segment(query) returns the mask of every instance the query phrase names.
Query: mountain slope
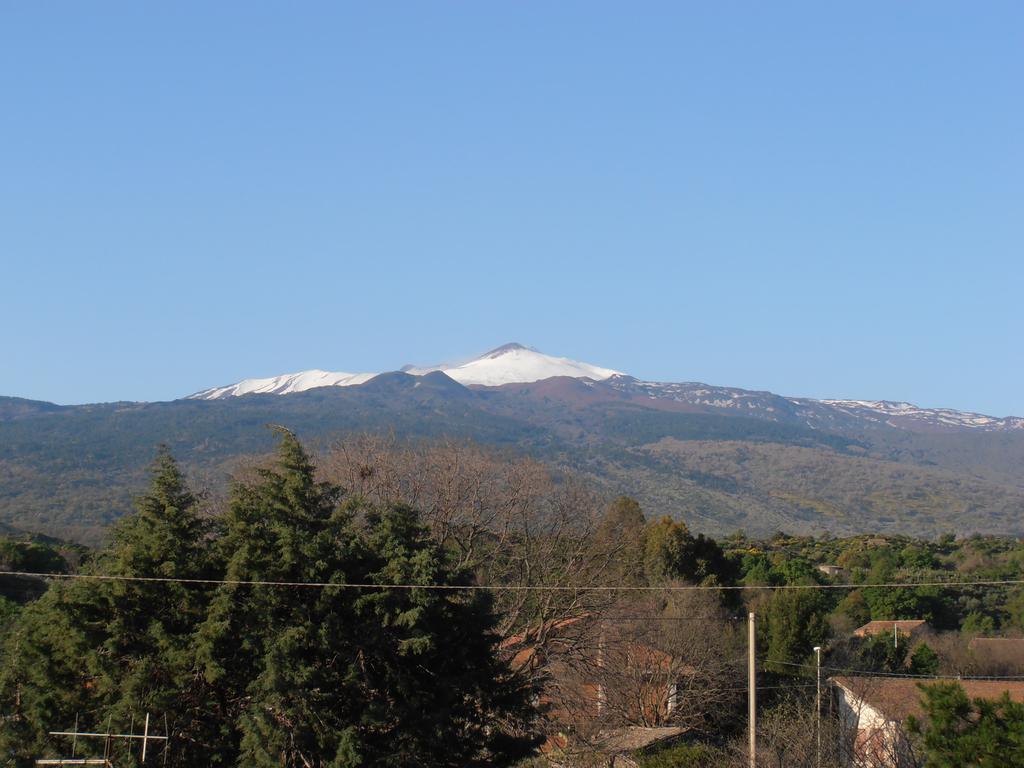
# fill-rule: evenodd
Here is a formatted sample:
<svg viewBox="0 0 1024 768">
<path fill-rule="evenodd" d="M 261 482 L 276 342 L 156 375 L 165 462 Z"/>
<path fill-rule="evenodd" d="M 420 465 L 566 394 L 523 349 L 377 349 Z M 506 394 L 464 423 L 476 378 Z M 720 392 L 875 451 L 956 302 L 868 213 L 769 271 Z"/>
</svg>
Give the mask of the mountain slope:
<svg viewBox="0 0 1024 768">
<path fill-rule="evenodd" d="M 162 403 L 121 403 L 46 409 L 0 422 L 0 520 L 23 529 L 89 542 L 97 541 L 109 523 L 130 509 L 132 497 L 145 488 L 145 467 L 158 443 L 167 443 L 200 485 L 218 492 L 240 457 L 269 450 L 273 440 L 266 424 L 286 425 L 320 451 L 356 432 L 384 432 L 411 439 L 457 438 L 518 451 L 586 476 L 610 494 L 634 493 L 652 515 L 668 514 L 690 520 L 703 532 L 726 533 L 741 527 L 754 534 L 775 530 L 855 532 L 885 531 L 933 535 L 949 530 L 1024 534 L 1024 431 L 917 433 L 881 426 L 856 435 L 808 427 L 800 422 L 751 417 L 759 408 L 727 410 L 627 391 L 607 381 L 561 377 L 498 387 L 465 387 L 440 371 L 419 376 L 398 372 L 379 375 L 361 385 L 316 388 L 283 397 L 267 394 Z"/>
<path fill-rule="evenodd" d="M 1024 534 L 1024 421 L 881 401 L 815 400 L 699 383 L 648 383 L 615 371 L 510 344 L 463 364 L 373 375 L 310 371 L 209 389 L 180 401 L 63 406 L 14 398 L 0 398 L 0 524 L 95 543 L 107 525 L 130 508 L 132 496 L 145 486 L 145 467 L 157 444 L 166 442 L 203 486 L 222 490 L 228 472 L 243 456 L 268 450 L 273 442 L 265 425 L 282 424 L 321 449 L 356 432 L 388 432 L 407 439 L 459 438 L 515 450 L 582 474 L 612 494 L 633 493 L 652 513 L 691 518 L 707 533 L 725 533 L 741 526 L 753 534 L 775 530 L 936 534 L 949 530 Z"/>
<path fill-rule="evenodd" d="M 44 401 L 31 400 L 23 398 L 0 396 L 0 421 L 17 419 L 41 415 L 60 413 L 67 407 Z"/>
<path fill-rule="evenodd" d="M 1024 429 L 1024 418 L 1014 417 L 999 418 L 976 413 L 943 408 L 923 408 L 909 403 L 889 401 L 823 400 L 814 402 L 826 405 L 860 419 L 883 421 L 887 426 L 912 428 L 924 426 L 939 431 L 964 428 L 988 431 Z"/>
<path fill-rule="evenodd" d="M 1019 534 L 1024 503 L 1024 489 L 967 478 L 951 470 L 883 460 L 866 452 L 825 450 L 813 446 L 729 440 L 682 440 L 664 438 L 629 449 L 638 464 L 622 474 L 620 481 L 634 484 L 636 492 L 659 504 L 686 508 L 699 528 L 748 528 L 754 520 L 759 531 L 772 527 L 788 531 L 827 530 L 837 534 L 870 532 L 897 533 L 912 530 L 932 537 L 946 531 L 966 534 L 981 530 L 998 530 Z"/>
<path fill-rule="evenodd" d="M 567 358 L 550 356 L 518 343 L 510 343 L 464 363 L 426 367 L 406 366 L 401 371 L 416 377 L 439 371 L 462 385 L 479 388 L 515 387 L 547 384 L 554 390 L 571 388 L 586 401 L 619 399 L 663 410 L 740 416 L 854 435 L 867 430 L 901 430 L 924 433 L 1024 431 L 1024 418 L 990 416 L 941 408 L 925 408 L 902 402 L 851 400 L 819 400 L 691 382 L 646 382 L 618 371 Z M 196 399 L 216 399 L 256 394 L 290 395 L 317 388 L 357 386 L 368 382 L 377 374 L 367 373 L 355 374 L 312 370 L 275 377 L 243 380 L 235 384 L 203 390 L 189 397 Z M 563 398 L 571 407 L 575 405 L 573 398 Z"/>
<path fill-rule="evenodd" d="M 646 399 L 657 407 L 738 415 L 786 423 L 800 424 L 815 429 L 849 432 L 886 428 L 916 432 L 997 431 L 1024 430 L 1024 418 L 1012 417 L 1001 418 L 949 409 L 919 407 L 912 404 L 885 401 L 819 400 L 808 398 L 787 397 L 768 392 L 710 385 L 698 382 L 672 383 L 645 382 L 626 376 L 614 376 L 602 383 L 634 399 Z"/>
</svg>

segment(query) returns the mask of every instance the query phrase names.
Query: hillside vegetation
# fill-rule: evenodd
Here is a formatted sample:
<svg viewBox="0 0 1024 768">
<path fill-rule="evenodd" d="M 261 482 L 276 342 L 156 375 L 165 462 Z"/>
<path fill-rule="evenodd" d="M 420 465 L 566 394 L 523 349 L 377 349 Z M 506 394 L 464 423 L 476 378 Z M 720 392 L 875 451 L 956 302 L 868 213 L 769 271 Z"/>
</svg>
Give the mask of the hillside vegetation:
<svg viewBox="0 0 1024 768">
<path fill-rule="evenodd" d="M 0 410 L 0 524 L 97 544 L 111 523 L 127 512 L 145 483 L 144 469 L 159 444 L 167 444 L 203 489 L 221 493 L 242 457 L 266 453 L 273 446 L 265 425 L 276 424 L 295 430 L 321 451 L 358 433 L 391 434 L 410 440 L 448 438 L 508 449 L 584 475 L 611 494 L 626 489 L 650 508 L 675 517 L 693 516 L 707 530 L 720 535 L 740 527 L 752 533 L 831 531 L 838 533 L 889 531 L 932 536 L 951 529 L 1000 534 L 1024 533 L 1024 433 L 913 434 L 890 429 L 857 434 L 828 433 L 798 425 L 727 415 L 676 412 L 616 401 L 588 400 L 586 388 L 578 385 L 470 390 L 437 373 L 419 377 L 398 373 L 383 375 L 360 387 L 316 389 L 287 396 L 257 395 L 214 401 L 187 400 L 148 404 L 121 403 L 66 407 L 7 399 Z"/>
<path fill-rule="evenodd" d="M 277 454 L 241 466 L 224 501 L 194 494 L 171 455 L 161 451 L 132 513 L 115 522 L 109 544 L 91 551 L 50 540 L 0 539 L 0 566 L 41 575 L 0 576 L 0 749 L 12 766 L 67 753 L 71 742 L 47 734 L 56 723 L 128 732 L 146 712 L 174 746 L 156 757 L 170 766 L 508 766 L 520 758 L 539 768 L 610 761 L 608 734 L 670 726 L 684 741 L 631 753 L 642 766 L 744 766 L 746 613 L 756 612 L 759 695 L 758 742 L 783 765 L 845 766 L 852 734 L 828 711 L 814 715 L 815 645 L 829 673 L 925 677 L 1018 676 L 1024 667 L 972 643 L 981 636 L 1013 643 L 1024 629 L 1024 546 L 1006 537 L 813 536 L 709 537 L 628 498 L 603 499 L 586 483 L 532 460 L 444 441 L 408 443 L 368 435 L 336 446 L 315 463 L 292 434 L 279 429 Z M 947 704 L 959 702 L 956 683 L 921 690 L 924 716 L 908 730 L 920 758 L 908 766 L 976 764 L 979 754 L 1019 752 L 1024 710 L 958 709 L 963 722 L 950 720 Z M 919 634 L 859 636 L 852 631 L 870 620 L 919 619 L 929 626 Z M 103 744 L 78 742 L 78 757 L 99 757 Z M 140 766 L 138 751 L 120 754 L 118 764 Z M 674 452 L 675 441 L 662 441 L 646 450 Z M 825 735 L 820 753 L 814 738 L 818 726 Z M 956 759 L 950 759 L 950 734 L 956 735 Z M 975 739 L 958 738 L 977 723 Z M 821 563 L 843 569 L 827 577 Z"/>
</svg>

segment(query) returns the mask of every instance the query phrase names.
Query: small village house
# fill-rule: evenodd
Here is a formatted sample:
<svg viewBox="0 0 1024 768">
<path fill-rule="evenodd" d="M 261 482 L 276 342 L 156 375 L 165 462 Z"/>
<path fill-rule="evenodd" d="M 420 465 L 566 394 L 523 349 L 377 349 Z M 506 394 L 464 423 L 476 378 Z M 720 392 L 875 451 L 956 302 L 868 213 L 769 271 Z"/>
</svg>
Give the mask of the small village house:
<svg viewBox="0 0 1024 768">
<path fill-rule="evenodd" d="M 914 754 L 914 747 L 906 732 L 905 724 L 908 716 L 923 717 L 921 681 L 916 679 L 868 676 L 846 676 L 832 678 L 841 730 L 847 742 L 842 751 L 846 758 L 846 765 L 856 768 L 902 768 Z M 959 682 L 970 698 L 997 699 L 1007 692 L 1015 701 L 1024 702 L 1024 681 L 964 680 L 929 680 L 928 683 Z"/>
<path fill-rule="evenodd" d="M 819 564 L 816 567 L 819 572 L 831 578 L 845 578 L 849 572 L 841 566 L 829 564 Z"/>
<path fill-rule="evenodd" d="M 617 622 L 607 623 L 590 614 L 553 621 L 506 638 L 499 646 L 509 659 L 511 667 L 520 674 L 537 675 L 542 682 L 540 700 L 552 729 L 543 751 L 569 753 L 582 746 L 591 754 L 617 754 L 619 745 L 628 743 L 632 749 L 678 737 L 686 730 L 672 723 L 677 699 L 677 682 L 688 674 L 687 667 L 669 654 L 636 639 Z"/>
<path fill-rule="evenodd" d="M 928 632 L 930 628 L 926 621 L 922 619 L 915 619 L 911 620 L 873 620 L 854 630 L 853 635 L 857 637 L 871 637 L 884 634 L 900 639 L 914 639 L 918 636 Z"/>
</svg>

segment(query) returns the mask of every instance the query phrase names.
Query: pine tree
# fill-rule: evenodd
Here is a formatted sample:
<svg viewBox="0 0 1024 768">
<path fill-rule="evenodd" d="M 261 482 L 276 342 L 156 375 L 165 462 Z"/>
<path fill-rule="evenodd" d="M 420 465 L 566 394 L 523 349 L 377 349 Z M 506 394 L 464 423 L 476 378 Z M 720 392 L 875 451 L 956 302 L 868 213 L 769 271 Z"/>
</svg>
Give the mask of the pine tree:
<svg viewBox="0 0 1024 768">
<path fill-rule="evenodd" d="M 315 481 L 313 464 L 293 435 L 282 431 L 276 466 L 261 472 L 258 483 L 234 488 L 226 524 L 227 582 L 218 592 L 199 639 L 207 682 L 223 691 L 238 741 L 238 765 L 348 768 L 352 766 L 460 766 L 511 755 L 522 743 L 502 739 L 499 718 L 527 711 L 524 692 L 495 658 L 491 608 L 483 598 L 437 590 L 393 587 L 398 584 L 449 585 L 463 582 L 463 575 L 452 571 L 442 550 L 429 539 L 415 512 L 405 507 L 374 509 L 354 498 L 339 506 L 340 488 Z M 382 585 L 357 589 L 270 586 L 230 583 L 258 581 Z"/>
<path fill-rule="evenodd" d="M 967 765 L 981 768 L 996 768 L 1024 765 L 1024 704 L 1012 701 L 1007 693 L 997 700 L 976 699 L 972 702 L 958 683 L 940 683 L 921 687 L 924 693 L 922 701 L 924 715 L 922 719 L 910 718 L 908 724 L 910 733 L 921 739 L 926 768 L 960 768 Z"/>
<path fill-rule="evenodd" d="M 934 675 L 938 672 L 940 665 L 940 657 L 932 648 L 925 643 L 920 643 L 914 650 L 909 659 L 909 673 L 917 675 Z"/>
<path fill-rule="evenodd" d="M 202 738 L 206 725 L 204 692 L 195 683 L 195 668 L 191 646 L 193 633 L 205 613 L 205 588 L 172 582 L 133 582 L 111 579 L 54 584 L 38 602 L 26 607 L 6 639 L 4 670 L 0 671 L 0 695 L 13 725 L 0 736 L 0 749 L 25 763 L 46 748 L 45 730 L 71 725 L 77 717 L 87 727 L 115 726 L 125 729 L 149 712 L 162 729 L 166 720 L 178 745 L 168 765 L 192 765 L 216 740 Z M 180 469 L 165 449 L 161 449 L 153 465 L 151 490 L 136 501 L 136 511 L 114 526 L 111 545 L 87 569 L 85 573 L 109 577 L 202 578 L 210 575 L 204 524 L 196 514 L 196 499 L 188 489 Z"/>
<path fill-rule="evenodd" d="M 0 752 L 12 766 L 33 766 L 33 758 L 45 754 L 48 726 L 73 724 L 77 712 L 89 717 L 93 710 L 90 700 L 88 662 L 92 650 L 83 633 L 74 625 L 65 607 L 65 597 L 69 591 L 64 584 L 56 584 L 38 600 L 23 610 L 6 636 L 0 678 L 0 715 L 4 719 L 0 732 Z"/>
<path fill-rule="evenodd" d="M 243 764 L 256 766 L 329 765 L 336 754 L 349 754 L 349 748 L 341 749 L 342 734 L 358 713 L 347 677 L 347 662 L 355 655 L 352 595 L 348 590 L 266 586 L 228 583 L 219 589 L 197 641 L 206 682 L 219 690 Z M 346 569 L 360 557 L 350 531 L 350 515 L 336 509 L 341 490 L 315 480 L 313 464 L 292 433 L 282 430 L 276 467 L 260 470 L 257 483 L 234 486 L 226 521 L 224 550 L 231 553 L 225 570 L 228 582 L 266 581 L 304 583 L 353 581 Z"/>
<path fill-rule="evenodd" d="M 819 590 L 776 590 L 768 601 L 764 625 L 764 634 L 767 639 L 767 658 L 769 662 L 782 662 L 786 664 L 794 664 L 806 661 L 815 645 L 823 645 L 829 634 L 829 626 L 827 621 L 828 605 Z M 779 671 L 792 672 L 793 667 L 779 666 Z"/>
<path fill-rule="evenodd" d="M 904 635 L 899 635 L 895 639 L 892 634 L 886 632 L 863 638 L 856 638 L 853 646 L 855 654 L 854 666 L 860 670 L 884 673 L 897 673 L 905 671 L 908 653 L 910 648 L 909 638 Z"/>
<path fill-rule="evenodd" d="M 363 766 L 464 766 L 502 764 L 525 753 L 532 741 L 509 738 L 507 729 L 496 727 L 500 722 L 519 719 L 529 714 L 526 698 L 530 691 L 522 687 L 496 658 L 495 620 L 488 597 L 484 593 L 388 588 L 363 592 L 355 604 L 366 633 L 363 658 L 354 670 L 364 707 Z M 404 506 L 368 510 L 363 536 L 373 561 L 367 580 L 375 584 L 467 585 L 468 576 L 451 570 L 443 553 L 432 543 L 414 511 Z"/>
<path fill-rule="evenodd" d="M 375 508 L 354 498 L 340 505 L 341 489 L 316 480 L 314 464 L 293 435 L 282 430 L 276 465 L 262 470 L 255 482 L 235 484 L 226 518 L 216 530 L 197 515 L 196 502 L 173 459 L 163 450 L 155 463 L 151 489 L 114 529 L 111 544 L 88 568 L 87 573 L 107 578 L 55 584 L 37 601 L 20 612 L 7 635 L 0 684 L 4 728 L 0 729 L 0 754 L 16 765 L 28 765 L 47 750 L 46 729 L 79 721 L 82 726 L 126 728 L 149 712 L 160 730 L 165 718 L 172 738 L 169 765 L 301 766 L 305 768 L 350 768 L 354 766 L 463 766 L 505 764 L 532 747 L 532 740 L 513 735 L 531 714 L 530 695 L 496 656 L 492 606 L 483 592 L 431 589 L 468 585 L 469 575 L 452 567 L 444 551 L 429 537 L 416 512 L 406 507 Z M 134 756 L 123 755 L 117 765 L 136 765 Z M 217 588 L 187 580 L 219 580 Z M 117 577 L 145 577 L 156 581 L 132 581 Z"/>
</svg>

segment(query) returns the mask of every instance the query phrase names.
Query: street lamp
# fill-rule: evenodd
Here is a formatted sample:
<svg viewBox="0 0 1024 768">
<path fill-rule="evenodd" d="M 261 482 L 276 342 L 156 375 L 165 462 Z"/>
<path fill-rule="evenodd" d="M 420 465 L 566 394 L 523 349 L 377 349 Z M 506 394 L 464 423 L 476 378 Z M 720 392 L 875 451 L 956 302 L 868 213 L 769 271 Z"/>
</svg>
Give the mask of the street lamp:
<svg viewBox="0 0 1024 768">
<path fill-rule="evenodd" d="M 817 743 L 816 764 L 817 768 L 821 768 L 821 650 L 821 646 L 815 646 L 813 649 L 816 655 L 816 735 Z"/>
</svg>

